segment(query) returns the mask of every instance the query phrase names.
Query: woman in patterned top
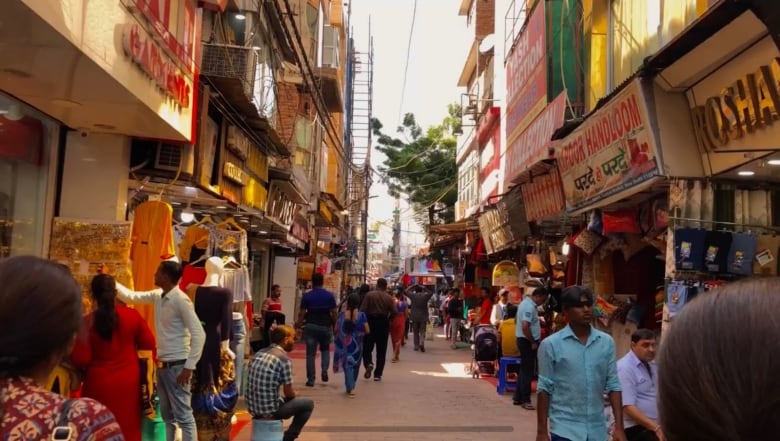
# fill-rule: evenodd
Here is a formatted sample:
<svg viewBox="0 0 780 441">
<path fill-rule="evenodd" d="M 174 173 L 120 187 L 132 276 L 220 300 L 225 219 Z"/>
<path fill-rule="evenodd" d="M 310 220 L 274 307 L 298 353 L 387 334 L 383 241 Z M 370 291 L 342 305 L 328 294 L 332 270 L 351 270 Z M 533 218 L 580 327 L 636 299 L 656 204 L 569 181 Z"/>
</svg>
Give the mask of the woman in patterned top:
<svg viewBox="0 0 780 441">
<path fill-rule="evenodd" d="M 68 402 L 62 397 L 47 390 L 43 387 L 54 368 L 71 351 L 82 322 L 81 290 L 67 268 L 54 262 L 30 256 L 19 256 L 0 260 L 0 322 L 5 327 L 0 336 L 0 441 L 33 440 L 53 439 L 52 432 L 61 420 L 67 420 L 71 441 L 123 441 L 124 437 L 113 415 L 106 407 L 91 399 L 76 399 Z M 63 410 L 67 408 L 67 415 L 61 419 Z"/>
</svg>

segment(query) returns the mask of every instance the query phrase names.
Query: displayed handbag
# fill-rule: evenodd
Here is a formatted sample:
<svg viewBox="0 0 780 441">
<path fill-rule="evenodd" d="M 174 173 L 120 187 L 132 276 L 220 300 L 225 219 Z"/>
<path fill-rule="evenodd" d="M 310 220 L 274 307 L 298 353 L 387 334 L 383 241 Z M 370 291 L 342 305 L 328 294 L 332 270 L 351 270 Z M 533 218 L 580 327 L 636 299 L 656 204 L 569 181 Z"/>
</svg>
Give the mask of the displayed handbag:
<svg viewBox="0 0 780 441">
<path fill-rule="evenodd" d="M 138 354 L 140 373 L 140 389 L 142 409 L 143 416 L 149 419 L 154 419 L 156 416 L 156 365 L 153 356 L 152 350 L 140 350 L 136 353 Z"/>
<path fill-rule="evenodd" d="M 543 259 L 541 250 L 542 246 L 540 241 L 536 241 L 535 245 L 532 253 L 526 255 L 527 270 L 530 276 L 535 277 L 542 277 L 546 275 L 548 271 Z"/>
</svg>

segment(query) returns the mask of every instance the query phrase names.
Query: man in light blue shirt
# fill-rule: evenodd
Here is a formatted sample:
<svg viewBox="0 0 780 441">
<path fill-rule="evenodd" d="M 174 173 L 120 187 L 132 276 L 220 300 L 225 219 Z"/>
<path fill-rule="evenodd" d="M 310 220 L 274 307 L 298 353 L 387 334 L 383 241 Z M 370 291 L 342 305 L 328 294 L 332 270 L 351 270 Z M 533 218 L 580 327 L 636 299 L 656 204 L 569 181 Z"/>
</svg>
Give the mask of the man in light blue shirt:
<svg viewBox="0 0 780 441">
<path fill-rule="evenodd" d="M 655 441 L 664 440 L 659 423 L 656 393 L 657 368 L 654 361 L 656 350 L 656 337 L 653 331 L 646 329 L 639 329 L 632 334 L 631 341 L 631 350 L 617 362 L 617 369 L 622 391 L 625 433 L 628 441 Z"/>
<path fill-rule="evenodd" d="M 521 354 L 520 373 L 518 380 L 518 384 L 513 397 L 513 404 L 522 406 L 526 410 L 535 410 L 531 402 L 531 384 L 536 366 L 537 350 L 541 336 L 541 328 L 537 308 L 547 300 L 548 294 L 545 288 L 536 288 L 530 295 L 526 296 L 520 304 L 516 316 L 516 335 L 517 347 Z"/>
<path fill-rule="evenodd" d="M 560 300 L 569 323 L 566 327 L 545 339 L 539 347 L 539 374 L 537 408 L 537 441 L 602 441 L 608 439 L 608 433 L 603 401 L 603 394 L 607 392 L 615 419 L 613 441 L 626 441 L 623 425 L 621 390 L 616 367 L 616 353 L 614 341 L 609 335 L 592 327 L 594 297 L 591 290 L 579 286 L 570 286 L 563 290 Z"/>
</svg>

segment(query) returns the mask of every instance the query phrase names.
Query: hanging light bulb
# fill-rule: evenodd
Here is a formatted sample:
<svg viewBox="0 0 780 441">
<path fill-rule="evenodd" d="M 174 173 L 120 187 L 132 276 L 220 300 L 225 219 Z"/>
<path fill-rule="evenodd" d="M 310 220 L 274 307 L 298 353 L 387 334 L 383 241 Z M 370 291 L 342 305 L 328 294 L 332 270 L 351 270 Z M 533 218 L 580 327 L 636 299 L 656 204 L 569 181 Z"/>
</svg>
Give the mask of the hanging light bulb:
<svg viewBox="0 0 780 441">
<path fill-rule="evenodd" d="M 190 203 L 188 203 L 186 208 L 181 211 L 180 216 L 181 221 L 186 224 L 187 223 L 193 222 L 195 218 L 193 211 L 192 211 Z"/>
<path fill-rule="evenodd" d="M 570 246 L 568 243 L 568 241 L 564 241 L 561 248 L 561 253 L 565 256 L 567 256 L 570 250 Z"/>
</svg>

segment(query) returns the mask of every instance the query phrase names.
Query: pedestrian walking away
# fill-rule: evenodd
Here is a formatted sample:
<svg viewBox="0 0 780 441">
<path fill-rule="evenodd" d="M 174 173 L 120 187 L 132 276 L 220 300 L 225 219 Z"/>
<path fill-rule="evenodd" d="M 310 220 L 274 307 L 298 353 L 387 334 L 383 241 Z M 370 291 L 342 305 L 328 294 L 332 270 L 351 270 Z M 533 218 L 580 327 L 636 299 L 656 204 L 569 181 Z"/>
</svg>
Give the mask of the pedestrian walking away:
<svg viewBox="0 0 780 441">
<path fill-rule="evenodd" d="M 410 318 L 412 322 L 413 342 L 415 351 L 425 352 L 425 338 L 429 317 L 428 305 L 434 293 L 421 285 L 418 284 L 411 287 L 408 296 L 410 300 Z"/>
<path fill-rule="evenodd" d="M 365 313 L 359 310 L 360 299 L 357 293 L 353 293 L 348 296 L 345 310 L 339 313 L 335 328 L 334 372 L 344 369 L 346 393 L 351 397 L 355 396 L 355 388 L 362 356 L 364 336 L 371 332 Z"/>
<path fill-rule="evenodd" d="M 380 381 L 384 372 L 389 335 L 390 324 L 389 319 L 396 310 L 392 296 L 387 291 L 387 279 L 381 278 L 377 280 L 376 290 L 368 292 L 362 301 L 360 309 L 366 314 L 371 332 L 364 338 L 363 357 L 363 362 L 365 370 L 364 378 L 370 379 L 373 373 L 374 381 Z M 373 356 L 374 348 L 376 348 L 376 367 L 373 363 Z"/>
<path fill-rule="evenodd" d="M 304 294 L 301 299 L 299 318 L 297 324 L 297 328 L 303 328 L 303 336 L 306 347 L 306 365 L 307 387 L 314 387 L 316 375 L 315 368 L 315 360 L 318 347 L 320 351 L 321 361 L 321 378 L 324 383 L 329 381 L 328 372 L 330 364 L 330 345 L 333 339 L 333 327 L 336 321 L 337 305 L 334 294 L 323 288 L 324 278 L 322 274 L 316 273 L 312 276 L 312 290 Z"/>
</svg>

